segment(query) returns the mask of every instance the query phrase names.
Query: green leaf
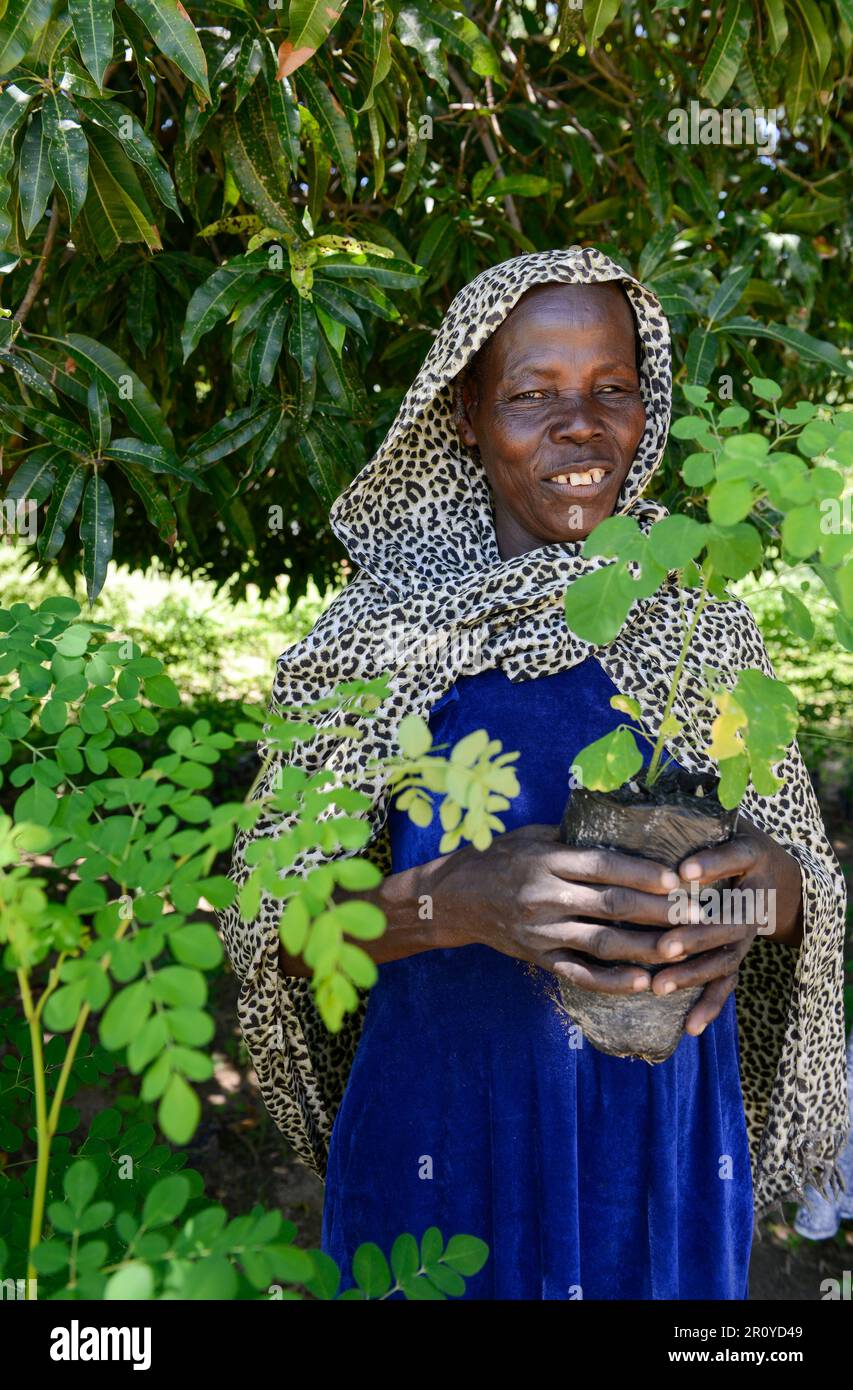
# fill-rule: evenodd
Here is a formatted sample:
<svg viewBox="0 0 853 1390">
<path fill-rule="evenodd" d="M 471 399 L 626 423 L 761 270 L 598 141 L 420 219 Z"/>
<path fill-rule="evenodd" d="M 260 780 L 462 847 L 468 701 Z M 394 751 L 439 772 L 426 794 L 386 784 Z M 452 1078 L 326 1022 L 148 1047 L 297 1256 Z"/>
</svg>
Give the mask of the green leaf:
<svg viewBox="0 0 853 1390">
<path fill-rule="evenodd" d="M 172 450 L 163 448 L 159 445 L 132 438 L 123 438 L 111 441 L 104 451 L 104 457 L 120 462 L 138 466 L 152 473 L 171 475 L 192 483 L 198 490 L 209 491 L 204 479 L 193 469 L 178 462 L 177 457 Z"/>
<path fill-rule="evenodd" d="M 763 551 L 760 535 L 749 522 L 741 522 L 727 528 L 711 524 L 708 533 L 708 556 L 715 572 L 722 577 L 735 580 L 743 577 L 762 563 Z"/>
<path fill-rule="evenodd" d="M 387 1293 L 391 1286 L 391 1273 L 386 1259 L 380 1248 L 371 1241 L 359 1246 L 354 1253 L 352 1261 L 352 1270 L 353 1278 L 368 1298 L 378 1298 Z"/>
<path fill-rule="evenodd" d="M 753 273 L 753 267 L 749 264 L 742 266 L 736 266 L 728 273 L 712 296 L 707 311 L 710 325 L 717 322 L 731 312 L 740 300 L 744 290 Z"/>
<path fill-rule="evenodd" d="M 236 410 L 215 423 L 208 431 L 193 443 L 187 456 L 187 464 L 191 467 L 206 467 L 225 457 L 250 441 L 263 429 L 275 411 L 275 407 L 251 405 Z"/>
<path fill-rule="evenodd" d="M 813 68 L 812 55 L 799 24 L 794 31 L 789 48 L 788 64 L 784 82 L 786 118 L 790 128 L 794 128 L 806 107 L 813 102 L 817 86 Z"/>
<path fill-rule="evenodd" d="M 772 56 L 778 54 L 788 36 L 788 25 L 785 0 L 764 0 L 769 24 L 770 36 L 769 46 Z"/>
<path fill-rule="evenodd" d="M 727 0 L 720 28 L 710 48 L 699 78 L 699 95 L 714 106 L 719 105 L 733 84 L 740 68 L 751 25 L 750 7 L 745 0 Z"/>
<path fill-rule="evenodd" d="M 86 1160 L 74 1163 L 66 1172 L 63 1179 L 63 1188 L 67 1201 L 76 1215 L 82 1213 L 89 1204 L 97 1189 L 98 1183 L 98 1170 L 93 1162 Z"/>
<path fill-rule="evenodd" d="M 287 76 L 311 58 L 329 35 L 340 17 L 344 7 L 343 3 L 332 3 L 328 0 L 291 0 L 289 12 L 289 34 L 284 53 L 279 53 L 279 76 Z"/>
<path fill-rule="evenodd" d="M 17 65 L 28 51 L 37 34 L 48 22 L 53 7 L 52 0 L 9 0 L 0 12 L 0 75 L 4 74 Z"/>
<path fill-rule="evenodd" d="M 788 555 L 797 559 L 806 559 L 812 556 L 820 547 L 822 536 L 820 525 L 820 513 L 814 505 L 808 505 L 793 508 L 784 518 L 782 524 L 782 538 L 784 549 Z"/>
<path fill-rule="evenodd" d="M 362 19 L 362 36 L 364 56 L 370 75 L 369 87 L 364 101 L 358 111 L 358 115 L 375 107 L 376 88 L 386 79 L 391 68 L 390 31 L 394 16 L 384 4 L 374 6 L 367 6 Z"/>
<path fill-rule="evenodd" d="M 110 400 L 114 402 L 141 438 L 169 450 L 174 450 L 174 440 L 158 404 L 144 383 L 121 357 L 103 344 L 83 334 L 68 333 L 63 341 L 68 353 L 86 373 L 89 378 L 99 383 Z"/>
<path fill-rule="evenodd" d="M 103 588 L 113 547 L 114 507 L 111 491 L 101 472 L 97 470 L 90 478 L 84 495 L 80 527 L 80 536 L 83 546 L 83 568 L 89 602 L 93 603 Z"/>
<path fill-rule="evenodd" d="M 74 422 L 65 417 L 40 409 L 32 409 L 17 402 L 9 403 L 0 397 L 0 414 L 13 422 L 22 421 L 51 442 L 68 452 L 78 453 L 88 455 L 91 451 L 91 441 L 82 429 Z"/>
<path fill-rule="evenodd" d="M 309 67 L 300 72 L 300 85 L 306 105 L 316 120 L 323 135 L 325 145 L 338 167 L 347 198 L 352 199 L 355 190 L 356 168 L 356 153 L 350 124 L 339 103 L 328 87 L 316 77 Z"/>
<path fill-rule="evenodd" d="M 634 597 L 632 583 L 622 564 L 613 564 L 575 579 L 566 591 L 565 610 L 567 625 L 582 639 L 598 645 L 612 641 L 624 623 Z"/>
<path fill-rule="evenodd" d="M 450 1237 L 441 1262 L 465 1277 L 470 1277 L 478 1273 L 484 1266 L 489 1254 L 489 1248 L 485 1241 L 470 1235 L 458 1234 Z"/>
<path fill-rule="evenodd" d="M 402 753 L 409 758 L 419 758 L 428 752 L 432 744 L 432 734 L 427 723 L 421 716 L 414 714 L 409 714 L 400 722 L 397 733 L 397 740 Z"/>
<path fill-rule="evenodd" d="M 236 90 L 235 109 L 239 108 L 263 67 L 263 51 L 259 37 L 248 31 L 242 38 L 240 48 L 234 69 L 235 86 Z"/>
<path fill-rule="evenodd" d="M 489 197 L 519 196 L 540 197 L 548 193 L 552 187 L 551 180 L 543 176 L 523 174 L 519 174 L 495 179 L 487 186 L 484 196 Z"/>
<path fill-rule="evenodd" d="M 120 143 L 120 147 L 129 159 L 144 169 L 150 178 L 161 201 L 180 217 L 182 216 L 170 173 L 161 160 L 155 146 L 134 114 L 115 101 L 97 101 L 82 97 L 77 99 L 80 111 Z"/>
<path fill-rule="evenodd" d="M 183 964 L 205 970 L 213 969 L 222 960 L 222 947 L 219 937 L 213 927 L 206 923 L 197 922 L 186 925 L 171 933 L 169 937 L 170 949 L 176 960 Z"/>
<path fill-rule="evenodd" d="M 171 1077 L 158 1107 L 158 1121 L 164 1134 L 172 1143 L 181 1144 L 187 1143 L 197 1128 L 201 1111 L 200 1103 L 195 1093 L 180 1073 L 174 1072 Z"/>
<path fill-rule="evenodd" d="M 289 309 L 285 296 L 279 293 L 265 305 L 259 320 L 250 356 L 249 373 L 254 386 L 270 386 L 282 349 Z"/>
<path fill-rule="evenodd" d="M 90 156 L 90 184 L 83 215 L 91 236 L 102 256 L 109 257 L 122 242 L 143 242 L 154 252 L 162 249 L 159 231 L 153 221 L 153 215 L 133 166 L 120 144 L 98 125 L 90 123 L 88 133 Z"/>
<path fill-rule="evenodd" d="M 109 401 L 103 388 L 98 381 L 94 380 L 90 383 L 87 393 L 87 406 L 95 453 L 101 454 L 109 442 L 111 434 L 111 417 L 109 405 Z"/>
<path fill-rule="evenodd" d="M 146 1301 L 152 1298 L 154 1290 L 154 1276 L 150 1267 L 140 1261 L 133 1261 L 110 1276 L 104 1289 L 103 1298 L 108 1301 Z"/>
<path fill-rule="evenodd" d="M 830 367 L 841 375 L 848 376 L 853 372 L 853 365 L 833 344 L 814 338 L 801 330 L 782 324 L 763 324 L 753 319 L 744 317 L 726 320 L 725 333 L 773 339 L 796 351 L 804 360 Z"/>
<path fill-rule="evenodd" d="M 748 516 L 754 506 L 754 495 L 752 487 L 747 480 L 717 482 L 711 489 L 708 495 L 708 512 L 712 521 L 723 526 L 733 525 Z"/>
<path fill-rule="evenodd" d="M 580 785 L 586 789 L 607 792 L 616 790 L 630 780 L 643 766 L 643 758 L 633 734 L 627 728 L 617 728 L 598 740 L 588 745 L 577 754 L 573 765 Z"/>
<path fill-rule="evenodd" d="M 152 1008 L 151 990 L 147 980 L 140 980 L 128 986 L 114 995 L 101 1018 L 99 1031 L 101 1043 L 110 1051 L 125 1047 L 146 1023 Z"/>
<path fill-rule="evenodd" d="M 753 376 L 749 377 L 749 384 L 754 394 L 761 399 L 773 402 L 782 396 L 782 389 L 778 382 L 771 379 Z"/>
<path fill-rule="evenodd" d="M 148 1229 L 172 1223 L 181 1215 L 191 1196 L 190 1180 L 186 1175 L 178 1173 L 171 1175 L 156 1182 L 146 1195 L 142 1212 L 142 1223 Z"/>
<path fill-rule="evenodd" d="M 61 93 L 51 89 L 46 93 L 42 109 L 45 134 L 49 143 L 49 163 L 56 181 L 66 200 L 72 222 L 80 212 L 86 199 L 89 174 L 89 148 L 77 114 L 71 102 Z"/>
<path fill-rule="evenodd" d="M 391 1267 L 395 1280 L 400 1283 L 416 1274 L 419 1267 L 419 1254 L 417 1241 L 414 1236 L 408 1233 L 403 1233 L 396 1238 L 393 1244 L 391 1252 Z"/>
<path fill-rule="evenodd" d="M 620 6 L 620 0 L 584 0 L 583 9 L 584 24 L 588 43 L 591 48 L 595 47 L 599 39 L 618 13 Z"/>
<path fill-rule="evenodd" d="M 287 341 L 288 351 L 297 363 L 303 380 L 311 380 L 315 375 L 317 353 L 319 344 L 319 327 L 313 305 L 299 295 L 294 295 L 291 307 L 291 318 Z"/>
<path fill-rule="evenodd" d="M 814 621 L 808 607 L 794 594 L 785 588 L 783 595 L 785 618 L 792 632 L 801 640 L 810 641 L 814 635 Z"/>
<path fill-rule="evenodd" d="M 181 705 L 180 694 L 177 687 L 170 677 L 161 673 L 144 678 L 143 685 L 146 698 L 154 705 L 165 708 L 177 708 Z"/>
<path fill-rule="evenodd" d="M 740 804 L 746 791 L 749 780 L 749 760 L 745 754 L 738 754 L 730 758 L 721 759 L 718 765 L 720 781 L 718 789 L 718 796 L 721 803 L 726 809 L 731 809 Z"/>
<path fill-rule="evenodd" d="M 114 39 L 113 16 L 113 0 L 68 0 L 69 13 L 82 59 L 98 88 L 102 88 L 106 68 L 112 56 Z"/>
<path fill-rule="evenodd" d="M 706 534 L 703 525 L 692 518 L 681 515 L 672 515 L 657 521 L 649 531 L 648 542 L 653 559 L 667 570 L 680 569 L 699 554 L 705 543 Z"/>
<path fill-rule="evenodd" d="M 632 697 L 629 697 L 619 694 L 610 698 L 610 703 L 611 707 L 623 713 L 627 714 L 635 720 L 640 720 L 642 716 L 642 710 L 638 701 Z"/>
<path fill-rule="evenodd" d="M 713 333 L 697 326 L 689 335 L 685 359 L 685 364 L 689 380 L 704 387 L 710 379 L 717 359 L 718 343 Z"/>
<path fill-rule="evenodd" d="M 143 261 L 131 278 L 129 284 L 127 304 L 127 326 L 132 337 L 143 356 L 147 353 L 157 327 L 157 276 L 148 261 Z"/>
<path fill-rule="evenodd" d="M 42 560 L 52 559 L 58 552 L 64 542 L 66 531 L 78 509 L 88 471 L 81 463 L 69 463 L 60 460 L 56 467 L 56 480 L 44 525 L 38 540 L 38 553 Z"/>
<path fill-rule="evenodd" d="M 191 19 L 179 0 L 127 0 L 128 6 L 139 18 L 148 30 L 160 51 L 174 63 L 204 95 L 207 100 L 211 99 L 208 81 L 207 63 L 202 46 Z"/>
<path fill-rule="evenodd" d="M 41 112 L 37 111 L 33 116 L 22 140 L 19 163 L 19 193 L 25 237 L 29 237 L 44 215 L 54 184 L 54 175 L 49 158 L 49 144 L 44 129 Z"/>
<path fill-rule="evenodd" d="M 20 462 L 5 493 L 6 498 L 17 501 L 33 500 L 37 502 L 44 501 L 54 485 L 57 463 L 64 455 L 65 451 L 57 445 L 45 445 L 35 449 Z"/>
<path fill-rule="evenodd" d="M 695 488 L 702 487 L 715 476 L 715 467 L 713 455 L 706 453 L 694 453 L 685 458 L 682 468 L 682 477 L 687 485 Z"/>
<path fill-rule="evenodd" d="M 248 255 L 235 257 L 232 261 L 214 271 L 194 292 L 188 304 L 181 338 L 184 362 L 190 356 L 203 336 L 231 312 L 250 280 L 259 275 L 266 269 L 267 259 L 265 253 L 253 252 Z"/>
<path fill-rule="evenodd" d="M 264 225 L 281 231 L 285 241 L 300 241 L 305 237 L 295 213 L 289 190 L 290 168 L 287 151 L 272 102 L 262 95 L 262 84 L 256 83 L 239 109 L 224 123 L 221 140 L 228 166 L 243 197 L 259 216 Z"/>
<path fill-rule="evenodd" d="M 123 461 L 119 465 L 143 503 L 148 519 L 155 527 L 160 539 L 173 546 L 177 533 L 177 518 L 173 507 L 168 497 L 153 481 L 142 467 Z"/>
<path fill-rule="evenodd" d="M 814 0 L 796 0 L 815 60 L 815 69 L 818 82 L 822 80 L 832 56 L 832 43 L 819 8 Z"/>
</svg>

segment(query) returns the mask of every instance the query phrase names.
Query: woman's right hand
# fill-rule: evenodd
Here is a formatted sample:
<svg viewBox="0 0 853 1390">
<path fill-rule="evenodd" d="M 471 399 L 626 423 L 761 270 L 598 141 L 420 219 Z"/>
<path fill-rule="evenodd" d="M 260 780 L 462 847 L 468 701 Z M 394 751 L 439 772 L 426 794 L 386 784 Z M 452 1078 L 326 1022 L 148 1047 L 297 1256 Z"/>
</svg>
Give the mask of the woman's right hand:
<svg viewBox="0 0 853 1390">
<path fill-rule="evenodd" d="M 597 992 L 628 994 L 650 989 L 652 976 L 638 964 L 612 964 L 629 960 L 659 965 L 685 959 L 684 954 L 660 954 L 660 942 L 672 926 L 670 893 L 682 884 L 676 873 L 660 863 L 605 849 L 581 849 L 564 846 L 555 825 L 531 825 L 512 830 L 494 839 L 489 849 L 481 852 L 468 845 L 426 866 L 428 880 L 423 889 L 433 896 L 433 910 L 442 935 L 453 934 L 453 944 L 481 944 L 541 967 L 581 987 Z M 632 922 L 650 930 L 626 930 L 608 923 Z M 706 920 L 696 908 L 692 915 L 698 925 Z"/>
</svg>

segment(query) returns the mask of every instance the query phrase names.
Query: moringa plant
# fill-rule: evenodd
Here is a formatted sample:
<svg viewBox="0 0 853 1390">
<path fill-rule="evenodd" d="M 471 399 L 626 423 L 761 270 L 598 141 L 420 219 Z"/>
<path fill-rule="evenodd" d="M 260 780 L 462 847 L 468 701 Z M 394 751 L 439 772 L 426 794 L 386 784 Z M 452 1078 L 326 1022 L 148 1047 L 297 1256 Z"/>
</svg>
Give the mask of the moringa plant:
<svg viewBox="0 0 853 1390">
<path fill-rule="evenodd" d="M 576 778 L 586 789 L 613 792 L 638 774 L 644 762 L 637 738 L 653 746 L 643 781 L 650 790 L 662 775 L 666 741 L 689 732 L 672 714 L 686 658 L 706 603 L 728 597 L 727 585 L 763 567 L 780 571 L 806 563 L 822 581 L 835 607 L 835 634 L 840 645 L 853 651 L 853 536 L 849 516 L 851 498 L 844 492 L 853 458 L 853 415 L 842 409 L 820 408 L 804 400 L 789 408 L 778 406 L 782 388 L 772 380 L 752 376 L 749 382 L 758 401 L 761 431 L 742 432 L 750 413 L 737 403 L 718 410 L 704 386 L 685 385 L 685 399 L 700 412 L 675 421 L 671 434 L 695 446 L 682 465 L 682 478 L 691 492 L 683 511 L 655 522 L 645 534 L 633 518 L 615 515 L 600 523 L 586 539 L 583 554 L 612 561 L 571 584 L 564 599 L 567 623 L 581 638 L 600 645 L 614 639 L 636 598 L 652 596 L 673 570 L 681 589 L 698 591 L 689 621 L 684 611 L 683 638 L 657 734 L 653 740 L 639 724 L 644 712 L 636 700 L 619 694 L 610 704 L 633 719 L 583 749 L 576 759 Z M 797 704 L 787 685 L 754 668 L 741 671 L 733 688 L 727 689 L 710 666 L 706 667 L 708 707 L 716 710 L 710 744 L 704 751 L 718 764 L 720 801 L 727 809 L 739 805 L 750 782 L 760 796 L 771 796 L 783 785 L 774 770 L 797 732 Z M 797 595 L 785 589 L 786 616 L 795 635 L 810 635 L 810 613 Z M 706 509 L 707 521 L 692 514 Z"/>
<path fill-rule="evenodd" d="M 482 1268 L 488 1249 L 475 1237 L 402 1234 L 387 1258 L 375 1245 L 361 1246 L 353 1261 L 354 1286 L 339 1295 L 341 1273 L 327 1256 L 294 1248 L 295 1226 L 261 1207 L 232 1221 L 223 1207 L 205 1199 L 200 1174 L 182 1170 L 187 1157 L 156 1141 L 153 1118 L 171 1144 L 186 1145 L 197 1128 L 201 1108 L 195 1087 L 211 1077 L 214 1022 L 207 1005 L 208 976 L 222 961 L 222 948 L 210 916 L 232 901 L 236 886 L 215 869 L 216 856 L 265 811 L 299 808 L 295 832 L 277 843 L 279 857 L 258 863 L 245 901 L 298 848 L 315 843 L 357 849 L 367 829 L 354 815 L 364 799 L 288 768 L 273 796 L 215 805 L 211 797 L 215 765 L 241 738 L 255 740 L 264 721 L 269 757 L 316 733 L 308 719 L 288 720 L 250 708 L 234 735 L 214 731 L 205 719 L 174 724 L 162 756 L 142 756 L 159 730 L 154 708 L 179 709 L 180 695 L 160 662 L 86 616 L 71 597 L 0 609 L 0 788 L 12 815 L 0 813 L 0 962 L 14 1006 L 0 1010 L 0 1232 L 0 1278 L 22 1288 L 22 1296 L 107 1299 L 299 1297 L 297 1284 L 319 1298 L 442 1298 L 464 1294 L 465 1278 Z M 365 937 L 384 930 L 384 916 L 367 903 L 343 906 L 337 936 L 325 919 L 335 881 L 356 888 L 373 881 L 374 865 L 349 856 L 324 881 L 313 875 L 300 901 L 308 920 L 304 950 L 314 961 L 318 1007 L 333 1029 L 373 961 L 343 934 Z M 138 1081 L 138 1099 L 123 1097 L 124 1114 L 110 1106 L 98 1111 L 82 1139 L 80 1112 L 70 1103 L 80 1086 L 103 1084 L 119 1063 Z M 330 698 L 362 714 L 375 708 L 381 683 L 352 682 Z M 346 813 L 318 822 L 320 811 L 333 802 Z"/>
</svg>

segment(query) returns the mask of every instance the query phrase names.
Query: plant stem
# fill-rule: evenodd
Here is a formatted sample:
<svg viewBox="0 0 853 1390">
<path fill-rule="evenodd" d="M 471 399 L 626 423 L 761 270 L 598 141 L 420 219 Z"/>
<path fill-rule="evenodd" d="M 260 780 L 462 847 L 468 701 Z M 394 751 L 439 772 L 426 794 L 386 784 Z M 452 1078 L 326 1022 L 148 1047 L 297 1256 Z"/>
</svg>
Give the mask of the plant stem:
<svg viewBox="0 0 853 1390">
<path fill-rule="evenodd" d="M 47 1112 L 43 1046 L 40 1022 L 34 1007 L 27 974 L 24 969 L 18 969 L 17 974 L 25 1015 L 28 1023 L 32 1048 L 37 1138 L 37 1162 L 31 1216 L 27 1278 L 27 1299 L 32 1280 L 37 1280 L 37 1273 L 32 1260 L 32 1252 L 41 1239 L 48 1174 L 51 1138 Z"/>
<path fill-rule="evenodd" d="M 698 599 L 693 617 L 685 632 L 661 721 L 661 730 L 658 735 L 645 779 L 647 788 L 653 786 L 660 772 L 660 763 L 665 743 L 664 729 L 671 713 L 682 675 L 687 654 L 708 596 L 709 575 L 707 575 Z"/>
</svg>

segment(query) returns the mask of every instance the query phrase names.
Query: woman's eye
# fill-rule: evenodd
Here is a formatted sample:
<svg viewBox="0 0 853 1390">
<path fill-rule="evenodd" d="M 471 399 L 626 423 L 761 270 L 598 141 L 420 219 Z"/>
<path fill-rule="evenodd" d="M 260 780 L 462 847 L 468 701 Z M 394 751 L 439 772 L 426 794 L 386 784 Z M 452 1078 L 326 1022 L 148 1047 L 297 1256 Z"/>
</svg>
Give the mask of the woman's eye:
<svg viewBox="0 0 853 1390">
<path fill-rule="evenodd" d="M 539 389 L 532 388 L 532 389 L 516 394 L 516 399 L 522 399 L 532 397 L 539 397 L 543 394 Z"/>
</svg>

